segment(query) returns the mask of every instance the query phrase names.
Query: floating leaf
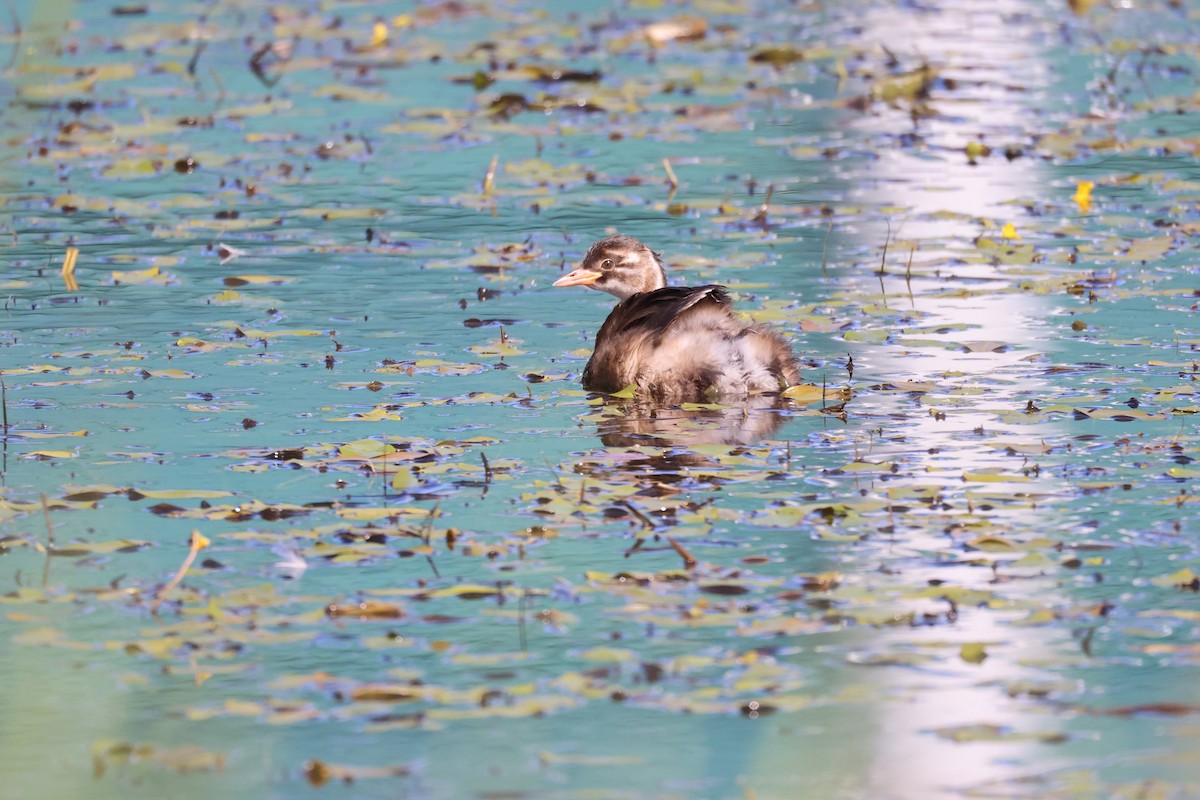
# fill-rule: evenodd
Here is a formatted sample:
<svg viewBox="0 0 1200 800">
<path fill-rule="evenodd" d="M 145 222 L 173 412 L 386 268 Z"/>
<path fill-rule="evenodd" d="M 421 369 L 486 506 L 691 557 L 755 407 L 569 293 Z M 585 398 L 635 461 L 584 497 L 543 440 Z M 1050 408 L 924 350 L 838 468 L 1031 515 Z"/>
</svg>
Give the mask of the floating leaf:
<svg viewBox="0 0 1200 800">
<path fill-rule="evenodd" d="M 1044 731 L 1018 732 L 1006 726 L 992 724 L 980 723 L 934 729 L 932 732 L 940 738 L 959 743 L 976 742 L 1036 741 L 1049 744 L 1066 742 L 1067 736 L 1061 733 Z"/>
<path fill-rule="evenodd" d="M 75 451 L 57 450 L 35 450 L 24 453 L 22 457 L 41 459 L 61 459 L 74 458 L 78 457 L 79 453 Z"/>
<path fill-rule="evenodd" d="M 1200 585 L 1200 576 L 1188 568 L 1183 568 L 1169 575 L 1164 575 L 1152 578 L 1150 582 L 1156 586 L 1191 590 L 1195 592 Z"/>
<path fill-rule="evenodd" d="M 962 645 L 960 649 L 960 657 L 964 662 L 972 664 L 982 664 L 989 656 L 983 643 L 970 643 Z"/>
</svg>

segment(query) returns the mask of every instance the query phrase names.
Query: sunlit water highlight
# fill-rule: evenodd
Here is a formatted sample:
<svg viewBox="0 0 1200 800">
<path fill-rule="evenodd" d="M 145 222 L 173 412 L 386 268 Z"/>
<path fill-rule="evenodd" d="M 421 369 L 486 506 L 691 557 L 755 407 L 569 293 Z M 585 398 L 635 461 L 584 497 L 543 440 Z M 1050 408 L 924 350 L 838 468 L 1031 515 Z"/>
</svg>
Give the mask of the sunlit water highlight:
<svg viewBox="0 0 1200 800">
<path fill-rule="evenodd" d="M 481 7 L 285 9 L 263 4 L 177 9 L 17 3 L 4 119 L 0 355 L 6 395 L 0 558 L 0 795 L 7 797 L 251 796 L 792 797 L 1187 797 L 1199 794 L 1195 633 L 1196 281 L 1196 12 L 1167 3 L 1073 15 L 1063 3 L 697 5 L 694 9 Z M 578 390 L 578 376 L 611 298 L 548 287 L 607 228 L 635 234 L 662 251 L 677 281 L 731 285 L 743 309 L 789 334 L 827 398 L 805 405 L 660 411 L 596 401 Z M 704 39 L 649 45 L 645 26 L 686 12 L 706 18 Z M 184 559 L 193 529 L 213 542 L 155 616 L 151 603 Z M 600 81 L 531 81 L 531 66 L 601 72 Z M 76 289 L 57 273 L 67 247 L 80 248 Z M 1081 179 L 1098 183 L 1091 206 L 1071 199 Z M 375 602 L 375 619 L 327 610 Z M 681 181 L 667 187 L 664 157 Z"/>
</svg>

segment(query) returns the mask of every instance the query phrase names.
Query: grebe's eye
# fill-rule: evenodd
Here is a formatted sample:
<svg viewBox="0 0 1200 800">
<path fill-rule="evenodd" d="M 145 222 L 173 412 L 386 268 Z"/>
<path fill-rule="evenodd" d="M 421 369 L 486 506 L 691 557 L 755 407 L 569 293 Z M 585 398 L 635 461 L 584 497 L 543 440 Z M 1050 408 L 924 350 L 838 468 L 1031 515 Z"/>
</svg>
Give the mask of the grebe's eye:
<svg viewBox="0 0 1200 800">
<path fill-rule="evenodd" d="M 612 269 L 614 265 L 613 259 L 605 259 L 601 264 L 601 269 L 606 271 Z"/>
</svg>

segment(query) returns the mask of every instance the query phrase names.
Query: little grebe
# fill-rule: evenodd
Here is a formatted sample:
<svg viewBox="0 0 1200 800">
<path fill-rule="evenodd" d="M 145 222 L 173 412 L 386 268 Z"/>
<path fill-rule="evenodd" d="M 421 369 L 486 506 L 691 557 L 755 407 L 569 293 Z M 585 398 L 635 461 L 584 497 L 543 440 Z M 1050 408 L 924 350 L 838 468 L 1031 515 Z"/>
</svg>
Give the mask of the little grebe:
<svg viewBox="0 0 1200 800">
<path fill-rule="evenodd" d="M 615 234 L 593 243 L 578 268 L 554 282 L 557 287 L 582 285 L 609 293 L 621 299 L 596 334 L 594 351 L 585 368 L 581 382 L 586 390 L 615 393 L 632 384 L 651 400 L 662 403 L 737 399 L 756 393 L 779 391 L 800 381 L 799 369 L 790 347 L 778 333 L 764 326 L 744 323 L 733 316 L 724 286 L 669 287 L 660 257 L 633 237 Z"/>
</svg>

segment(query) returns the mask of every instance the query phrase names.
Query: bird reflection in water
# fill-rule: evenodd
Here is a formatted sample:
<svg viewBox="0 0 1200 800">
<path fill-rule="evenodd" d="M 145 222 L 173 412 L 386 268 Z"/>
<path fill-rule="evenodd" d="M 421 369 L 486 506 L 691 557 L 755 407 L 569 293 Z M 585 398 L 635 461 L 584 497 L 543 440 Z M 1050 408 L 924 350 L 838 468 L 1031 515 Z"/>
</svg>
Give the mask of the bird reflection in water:
<svg viewBox="0 0 1200 800">
<path fill-rule="evenodd" d="M 711 444 L 749 446 L 767 438 L 777 431 L 788 418 L 786 406 L 777 395 L 755 395 L 734 404 L 699 407 L 658 406 L 649 403 L 625 402 L 623 414 L 618 414 L 597 423 L 600 440 L 608 447 L 629 447 L 643 445 L 666 447 L 682 447 Z"/>
</svg>

